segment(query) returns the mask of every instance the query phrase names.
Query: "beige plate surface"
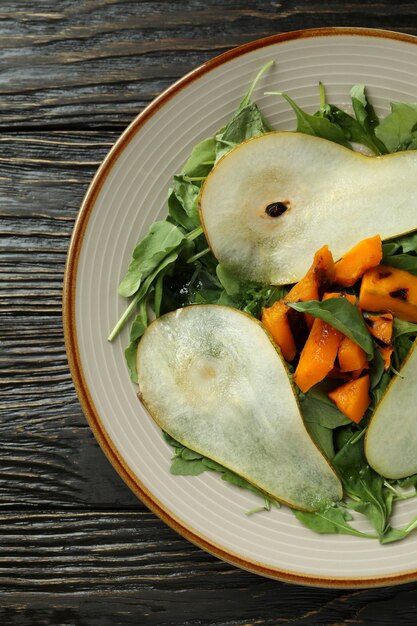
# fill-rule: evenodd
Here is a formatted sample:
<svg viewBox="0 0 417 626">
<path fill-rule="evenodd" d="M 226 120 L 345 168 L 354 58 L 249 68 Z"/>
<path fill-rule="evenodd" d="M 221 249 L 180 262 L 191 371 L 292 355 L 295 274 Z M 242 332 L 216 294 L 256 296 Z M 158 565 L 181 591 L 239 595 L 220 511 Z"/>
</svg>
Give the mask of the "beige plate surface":
<svg viewBox="0 0 417 626">
<path fill-rule="evenodd" d="M 171 452 L 157 428 L 137 400 L 135 386 L 130 382 L 122 350 L 127 344 L 128 328 L 110 345 L 105 338 L 125 308 L 125 301 L 116 295 L 118 283 L 127 266 L 132 248 L 156 218 L 165 217 L 167 191 L 171 180 L 198 141 L 214 133 L 230 117 L 260 67 L 272 58 L 275 62 L 253 95 L 265 115 L 276 129 L 294 129 L 294 116 L 287 104 L 278 97 L 264 96 L 264 91 L 285 91 L 311 113 L 318 108 L 318 81 L 325 83 L 329 101 L 343 107 L 349 106 L 349 90 L 354 83 L 364 83 L 379 113 L 388 113 L 390 100 L 417 102 L 417 38 L 393 33 L 360 29 L 321 29 L 279 35 L 243 46 L 205 64 L 174 85 L 147 108 L 124 132 L 98 171 L 85 198 L 72 237 L 65 276 L 64 317 L 67 352 L 77 391 L 89 424 L 108 458 L 134 492 L 156 513 L 182 535 L 212 553 L 243 568 L 278 579 L 321 586 L 352 587 L 393 584 L 417 579 L 417 533 L 403 542 L 382 547 L 375 541 L 335 535 L 318 535 L 300 526 L 288 509 L 247 517 L 243 513 L 257 504 L 256 497 L 230 486 L 209 472 L 198 477 L 173 477 L 169 472 Z M 395 525 L 404 525 L 416 510 L 413 500 L 398 506 Z"/>
</svg>

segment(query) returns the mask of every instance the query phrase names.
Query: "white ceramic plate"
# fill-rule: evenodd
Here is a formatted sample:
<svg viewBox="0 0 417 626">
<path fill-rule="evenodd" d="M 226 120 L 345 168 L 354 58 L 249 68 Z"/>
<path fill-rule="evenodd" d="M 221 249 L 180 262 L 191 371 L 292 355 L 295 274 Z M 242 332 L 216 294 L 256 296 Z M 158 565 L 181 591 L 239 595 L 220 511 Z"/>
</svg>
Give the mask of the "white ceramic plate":
<svg viewBox="0 0 417 626">
<path fill-rule="evenodd" d="M 382 547 L 375 541 L 340 535 L 318 535 L 300 525 L 286 508 L 248 517 L 243 514 L 257 503 L 255 496 L 228 485 L 210 472 L 197 477 L 174 477 L 169 472 L 171 450 L 139 402 L 125 366 L 123 349 L 127 344 L 128 328 L 111 345 L 105 340 L 127 303 L 117 295 L 117 286 L 127 266 L 132 249 L 156 218 L 165 217 L 167 191 L 171 180 L 198 141 L 214 133 L 229 118 L 261 66 L 272 58 L 276 62 L 257 87 L 253 97 L 275 128 L 294 130 L 294 114 L 281 98 L 263 96 L 264 91 L 286 91 L 305 109 L 314 112 L 318 106 L 318 81 L 325 83 L 329 101 L 343 107 L 349 104 L 349 90 L 354 83 L 364 83 L 379 113 L 388 113 L 390 100 L 417 102 L 417 38 L 401 34 L 363 29 L 321 29 L 274 36 L 228 52 L 192 72 L 167 90 L 133 121 L 112 149 L 93 180 L 83 204 L 72 237 L 65 276 L 64 317 L 68 357 L 79 397 L 92 429 L 108 458 L 134 492 L 156 513 L 181 534 L 208 551 L 243 568 L 278 579 L 312 585 L 346 587 L 392 584 L 417 579 L 417 533 L 404 541 Z M 401 526 L 411 518 L 416 505 L 410 500 L 399 507 L 395 522 Z"/>
</svg>

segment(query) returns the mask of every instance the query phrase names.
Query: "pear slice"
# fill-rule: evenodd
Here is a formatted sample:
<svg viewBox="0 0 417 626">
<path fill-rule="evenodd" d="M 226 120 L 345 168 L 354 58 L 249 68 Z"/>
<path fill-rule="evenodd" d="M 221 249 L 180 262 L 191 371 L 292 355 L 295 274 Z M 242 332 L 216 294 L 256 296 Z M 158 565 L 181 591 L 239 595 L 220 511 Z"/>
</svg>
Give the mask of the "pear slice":
<svg viewBox="0 0 417 626">
<path fill-rule="evenodd" d="M 415 389 L 417 378 L 417 351 L 415 342 L 400 369 L 400 375 L 392 379 L 377 407 L 372 417 L 365 436 L 365 454 L 369 465 L 384 477 L 394 479 L 404 478 L 417 473 L 417 405 Z"/>
<path fill-rule="evenodd" d="M 270 284 L 285 284 L 297 282 L 303 277 L 316 250 L 327 243 L 336 261 L 360 240 L 379 234 L 385 239 L 417 229 L 417 151 L 401 152 L 380 157 L 366 156 L 324 139 L 300 133 L 276 131 L 250 139 L 231 150 L 217 163 L 206 179 L 200 195 L 200 217 L 210 246 L 215 256 L 229 270 L 245 279 Z"/>
<path fill-rule="evenodd" d="M 139 397 L 150 414 L 160 427 L 182 444 L 228 468 L 276 499 L 302 510 L 315 510 L 342 497 L 342 486 L 337 476 L 306 431 L 293 388 L 283 361 L 260 323 L 245 313 L 221 305 L 194 305 L 163 315 L 150 325 L 140 341 L 137 354 L 137 366 L 140 390 Z"/>
</svg>

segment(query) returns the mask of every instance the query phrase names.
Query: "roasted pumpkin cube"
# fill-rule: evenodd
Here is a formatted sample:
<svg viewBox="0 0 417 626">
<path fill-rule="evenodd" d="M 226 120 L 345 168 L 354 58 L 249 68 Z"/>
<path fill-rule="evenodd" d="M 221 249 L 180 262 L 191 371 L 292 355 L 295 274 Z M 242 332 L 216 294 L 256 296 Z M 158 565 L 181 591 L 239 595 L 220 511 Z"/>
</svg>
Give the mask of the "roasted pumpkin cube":
<svg viewBox="0 0 417 626">
<path fill-rule="evenodd" d="M 417 277 L 406 271 L 391 267 L 387 265 L 381 265 L 368 271 L 363 276 L 360 290 L 359 301 L 359 305 L 364 311 L 379 312 L 387 311 L 392 313 L 401 319 L 412 322 L 417 322 Z"/>
<path fill-rule="evenodd" d="M 378 235 L 365 239 L 360 242 L 345 254 L 335 265 L 335 282 L 342 286 L 351 286 L 359 280 L 366 271 L 378 265 L 382 259 L 382 244 L 380 236 Z"/>
</svg>

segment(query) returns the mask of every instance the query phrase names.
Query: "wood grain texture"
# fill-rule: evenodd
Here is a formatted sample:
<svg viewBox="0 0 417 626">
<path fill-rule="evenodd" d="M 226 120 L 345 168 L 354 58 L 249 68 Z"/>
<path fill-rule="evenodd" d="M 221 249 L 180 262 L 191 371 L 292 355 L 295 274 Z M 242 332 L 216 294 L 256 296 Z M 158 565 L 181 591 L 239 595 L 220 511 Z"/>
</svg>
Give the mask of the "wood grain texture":
<svg viewBox="0 0 417 626">
<path fill-rule="evenodd" d="M 5 1 L 0 4 L 0 40 L 3 46 L 0 61 L 0 127 L 64 128 L 123 127 L 152 99 L 175 80 L 208 59 L 228 49 L 255 39 L 290 30 L 324 26 L 370 26 L 417 34 L 417 6 L 415 2 L 396 1 L 395 9 L 389 0 L 367 3 L 357 0 L 346 3 L 341 0 L 331 2 L 253 0 L 206 1 L 202 0 L 149 2 L 120 0 L 78 0 L 74 2 L 46 0 Z"/>
<path fill-rule="evenodd" d="M 417 5 L 413 2 L 344 2 L 205 0 L 144 2 L 128 0 L 6 0 L 0 3 L 0 363 L 0 624 L 4 625 L 143 625 L 242 626 L 248 624 L 318 626 L 415 624 L 417 620 L 417 584 L 385 589 L 350 591 L 312 589 L 279 583 L 244 572 L 214 558 L 181 538 L 145 508 L 123 484 L 93 439 L 77 400 L 66 361 L 61 318 L 61 295 L 65 257 L 73 224 L 87 186 L 103 157 L 127 123 L 158 93 L 196 65 L 233 46 L 278 32 L 303 28 L 337 25 L 382 27 L 417 34 Z"/>
<path fill-rule="evenodd" d="M 26 623 L 115 624 L 146 624 L 160 626 L 175 624 L 200 625 L 289 624 L 323 626 L 341 624 L 360 624 L 391 625 L 410 616 L 406 613 L 417 599 L 417 590 L 406 585 L 392 590 L 365 590 L 354 592 L 306 588 L 265 579 L 240 571 L 204 553 L 173 533 L 150 513 L 127 513 L 104 511 L 99 513 L 9 513 L 0 515 L 0 531 L 8 546 L 0 546 L 0 574 L 4 591 L 14 589 L 1 604 L 4 618 L 10 610 L 14 621 L 6 622 L 13 624 L 35 607 L 34 617 L 40 620 Z M 370 622 L 362 619 L 361 612 L 370 618 Z M 63 622 L 53 621 L 59 614 Z M 47 616 L 50 621 L 41 622 Z"/>
</svg>

